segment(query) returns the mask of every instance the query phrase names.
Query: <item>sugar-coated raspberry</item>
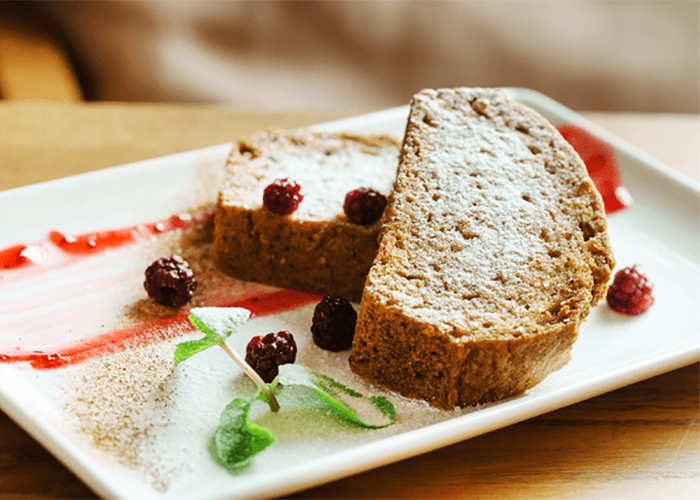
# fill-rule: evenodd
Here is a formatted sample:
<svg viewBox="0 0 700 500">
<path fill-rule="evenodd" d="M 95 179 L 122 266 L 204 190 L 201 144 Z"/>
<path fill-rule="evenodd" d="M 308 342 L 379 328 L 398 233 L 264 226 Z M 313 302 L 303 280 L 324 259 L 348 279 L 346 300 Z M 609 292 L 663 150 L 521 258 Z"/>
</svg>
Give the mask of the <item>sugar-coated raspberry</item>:
<svg viewBox="0 0 700 500">
<path fill-rule="evenodd" d="M 192 270 L 187 262 L 177 254 L 170 257 L 157 259 L 146 269 L 144 286 L 149 296 L 157 302 L 166 306 L 181 307 L 191 300 L 197 287 L 197 283 Z"/>
<path fill-rule="evenodd" d="M 645 276 L 638 272 L 635 265 L 621 270 L 616 274 L 614 279 L 607 292 L 607 302 L 612 309 L 618 312 L 629 315 L 638 315 L 646 311 L 654 302 L 651 286 Z"/>
<path fill-rule="evenodd" d="M 267 383 L 271 383 L 279 373 L 278 367 L 283 364 L 294 363 L 296 359 L 297 351 L 297 346 L 292 334 L 286 331 L 282 331 L 275 333 L 270 333 L 264 336 L 256 336 L 251 339 L 246 348 L 246 353 L 245 360 L 258 374 Z"/>
<path fill-rule="evenodd" d="M 336 352 L 348 349 L 352 346 L 357 318 L 357 313 L 347 299 L 336 296 L 328 295 L 316 306 L 312 322 L 311 331 L 315 344 L 324 349 Z"/>
<path fill-rule="evenodd" d="M 361 225 L 370 225 L 377 221 L 381 217 L 386 206 L 387 200 L 385 196 L 378 192 L 370 188 L 359 188 L 347 193 L 344 204 L 344 211 L 347 216 L 353 223 Z"/>
<path fill-rule="evenodd" d="M 288 215 L 294 212 L 304 197 L 300 193 L 300 185 L 293 181 L 286 178 L 276 180 L 265 188 L 263 195 L 263 206 L 268 210 L 279 215 Z"/>
</svg>

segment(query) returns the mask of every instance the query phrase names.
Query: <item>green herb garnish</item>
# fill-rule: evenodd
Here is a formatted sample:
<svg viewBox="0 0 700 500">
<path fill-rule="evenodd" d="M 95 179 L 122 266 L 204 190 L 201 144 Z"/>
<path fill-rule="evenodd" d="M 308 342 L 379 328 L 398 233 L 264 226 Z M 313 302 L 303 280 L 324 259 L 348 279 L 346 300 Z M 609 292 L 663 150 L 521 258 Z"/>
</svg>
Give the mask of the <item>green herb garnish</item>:
<svg viewBox="0 0 700 500">
<path fill-rule="evenodd" d="M 205 334 L 202 339 L 180 343 L 176 348 L 174 356 L 175 365 L 212 346 L 217 345 L 221 347 L 256 384 L 266 399 L 272 411 L 279 411 L 279 404 L 267 385 L 262 379 L 244 360 L 228 347 L 226 340 L 233 332 L 237 332 L 250 317 L 250 311 L 242 308 L 230 308 L 204 307 L 190 309 L 189 320 L 193 326 Z"/>
<path fill-rule="evenodd" d="M 304 386 L 313 390 L 327 405 L 346 419 L 356 424 L 367 428 L 376 429 L 388 426 L 394 423 L 396 418 L 395 408 L 389 400 L 380 396 L 367 397 L 347 387 L 328 376 L 308 369 L 299 365 L 287 364 L 279 367 L 279 374 L 273 383 L 278 382 L 286 386 Z M 364 421 L 357 413 L 362 410 Z M 365 422 L 371 418 L 373 422 Z"/>
<path fill-rule="evenodd" d="M 248 415 L 253 401 L 237 398 L 227 405 L 220 418 L 220 422 L 210 440 L 210 452 L 215 461 L 221 466 L 229 470 L 236 470 L 245 466 L 251 457 L 262 451 L 274 442 L 274 436 L 270 430 L 249 420 Z"/>
<path fill-rule="evenodd" d="M 223 411 L 218 425 L 210 440 L 210 453 L 218 464 L 230 471 L 236 471 L 248 464 L 251 457 L 267 448 L 274 442 L 274 436 L 270 430 L 249 420 L 249 413 L 254 402 L 259 400 L 267 402 L 273 412 L 281 410 L 275 394 L 289 387 L 307 387 L 319 396 L 336 414 L 357 425 L 367 428 L 376 429 L 392 425 L 396 419 L 395 409 L 391 402 L 383 397 L 367 397 L 347 387 L 326 375 L 309 370 L 301 365 L 285 364 L 279 366 L 279 374 L 271 384 L 267 385 L 245 361 L 226 345 L 226 339 L 239 330 L 251 314 L 247 309 L 206 307 L 191 309 L 189 319 L 193 326 L 205 334 L 202 339 L 180 343 L 176 348 L 174 358 L 176 365 L 209 347 L 217 345 L 223 348 L 227 353 L 258 386 L 258 391 L 251 399 L 235 398 Z"/>
</svg>

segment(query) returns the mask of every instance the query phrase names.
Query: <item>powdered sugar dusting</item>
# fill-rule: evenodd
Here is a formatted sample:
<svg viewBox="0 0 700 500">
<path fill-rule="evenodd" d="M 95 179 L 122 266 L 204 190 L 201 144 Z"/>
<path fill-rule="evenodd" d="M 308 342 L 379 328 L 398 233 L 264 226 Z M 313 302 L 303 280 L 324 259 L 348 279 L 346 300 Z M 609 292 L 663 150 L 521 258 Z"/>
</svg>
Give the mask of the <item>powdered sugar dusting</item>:
<svg viewBox="0 0 700 500">
<path fill-rule="evenodd" d="M 128 468 L 139 470 L 157 490 L 166 491 L 173 474 L 181 472 L 178 468 L 171 468 L 158 457 L 151 457 L 149 452 L 162 429 L 170 424 L 168 415 L 172 402 L 169 384 L 173 369 L 172 356 L 164 352 L 158 342 L 87 362 L 80 370 L 81 374 L 75 384 L 70 398 L 65 404 L 65 409 L 75 417 L 77 428 L 90 437 L 97 448 L 111 455 Z"/>
<path fill-rule="evenodd" d="M 509 330 L 532 317 L 530 309 L 546 310 L 551 306 L 540 289 L 532 286 L 533 274 L 552 277 L 551 283 L 541 283 L 545 287 L 556 287 L 568 279 L 556 270 L 574 250 L 569 251 L 562 235 L 564 231 L 578 230 L 576 223 L 566 219 L 561 176 L 550 175 L 559 159 L 544 125 L 524 113 L 505 115 L 495 94 L 491 99 L 473 96 L 470 108 L 455 110 L 454 96 L 446 95 L 433 96 L 426 93 L 415 97 L 403 161 L 396 184 L 385 241 L 394 257 L 387 265 L 391 272 L 373 274 L 379 287 L 401 304 L 418 320 L 442 324 L 446 330 L 472 331 L 498 324 Z M 576 235 L 571 235 L 573 249 Z"/>
<path fill-rule="evenodd" d="M 300 184 L 303 200 L 291 217 L 298 220 L 320 221 L 329 220 L 343 215 L 343 202 L 348 192 L 361 187 L 371 188 L 385 195 L 389 194 L 396 176 L 396 169 L 398 165 L 398 143 L 382 136 L 374 143 L 349 137 L 327 134 L 317 135 L 301 130 L 282 134 L 262 134 L 253 139 L 253 145 L 264 138 L 269 139 L 260 155 L 249 160 L 233 156 L 233 163 L 228 166 L 234 173 L 228 177 L 229 185 L 223 190 L 227 198 L 246 209 L 255 210 L 261 208 L 264 188 L 275 180 L 288 178 Z"/>
<path fill-rule="evenodd" d="M 201 307 L 191 309 L 189 313 L 199 320 L 214 332 L 221 336 L 237 332 L 250 316 L 250 311 L 242 308 Z"/>
</svg>

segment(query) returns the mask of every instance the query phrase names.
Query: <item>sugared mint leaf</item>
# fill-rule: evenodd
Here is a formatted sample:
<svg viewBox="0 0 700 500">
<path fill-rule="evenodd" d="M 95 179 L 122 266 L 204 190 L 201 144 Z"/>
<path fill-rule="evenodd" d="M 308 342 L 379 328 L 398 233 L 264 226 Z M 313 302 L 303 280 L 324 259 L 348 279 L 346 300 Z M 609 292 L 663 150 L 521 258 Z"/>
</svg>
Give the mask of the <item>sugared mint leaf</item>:
<svg viewBox="0 0 700 500">
<path fill-rule="evenodd" d="M 235 471 L 246 465 L 251 457 L 262 451 L 274 442 L 274 437 L 270 430 L 248 420 L 248 416 L 252 402 L 241 398 L 237 398 L 227 405 L 220 418 L 219 425 L 212 436 L 210 443 L 210 451 L 215 461 L 221 466 L 230 471 Z"/>
<path fill-rule="evenodd" d="M 191 309 L 189 319 L 191 324 L 205 335 L 202 339 L 182 342 L 176 348 L 174 355 L 174 361 L 176 365 L 194 355 L 214 345 L 221 345 L 234 332 L 240 329 L 250 316 L 250 311 L 242 308 L 203 307 Z"/>
<path fill-rule="evenodd" d="M 243 308 L 209 307 L 191 308 L 189 318 L 191 323 L 199 330 L 208 335 L 214 335 L 223 339 L 227 338 L 234 332 L 238 331 L 250 317 L 250 311 Z"/>
<path fill-rule="evenodd" d="M 310 388 L 334 410 L 349 421 L 361 426 L 375 429 L 392 425 L 396 419 L 396 413 L 393 404 L 386 398 L 377 396 L 367 397 L 347 387 L 328 376 L 307 369 L 301 365 L 287 364 L 279 366 L 278 382 L 284 386 L 305 386 Z"/>
<path fill-rule="evenodd" d="M 277 382 L 283 385 L 299 385 L 314 388 L 316 386 L 307 368 L 302 365 L 296 364 L 288 364 L 279 365 L 279 370 L 278 375 L 273 383 L 275 386 Z"/>
</svg>

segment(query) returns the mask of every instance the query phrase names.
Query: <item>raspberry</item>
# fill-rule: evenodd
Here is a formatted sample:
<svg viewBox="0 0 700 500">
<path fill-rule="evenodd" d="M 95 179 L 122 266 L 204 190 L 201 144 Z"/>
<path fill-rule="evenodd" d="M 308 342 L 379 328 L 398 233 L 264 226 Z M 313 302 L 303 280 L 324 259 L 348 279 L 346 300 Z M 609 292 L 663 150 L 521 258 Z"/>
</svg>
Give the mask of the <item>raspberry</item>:
<svg viewBox="0 0 700 500">
<path fill-rule="evenodd" d="M 352 346 L 357 318 L 356 312 L 348 300 L 336 296 L 328 295 L 316 306 L 312 322 L 311 331 L 315 344 L 324 349 L 336 352 L 348 349 Z"/>
<path fill-rule="evenodd" d="M 194 274 L 188 263 L 181 257 L 176 255 L 166 258 L 160 258 L 155 261 L 146 269 L 144 286 L 149 296 L 157 302 L 167 306 L 180 307 L 186 304 L 193 296 L 197 286 Z"/>
<path fill-rule="evenodd" d="M 370 225 L 379 220 L 385 208 L 387 201 L 385 196 L 375 190 L 368 188 L 359 188 L 347 193 L 344 204 L 344 211 L 347 216 L 353 223 L 361 225 Z"/>
<path fill-rule="evenodd" d="M 299 192 L 301 187 L 295 182 L 286 178 L 276 180 L 265 188 L 263 196 L 263 206 L 270 211 L 279 215 L 288 215 L 294 212 L 304 197 Z"/>
<path fill-rule="evenodd" d="M 278 369 L 279 365 L 295 362 L 297 353 L 297 346 L 292 334 L 286 331 L 281 331 L 277 333 L 269 333 L 263 337 L 259 336 L 253 337 L 247 345 L 245 360 L 258 374 L 267 383 L 272 382 L 279 372 Z"/>
<path fill-rule="evenodd" d="M 638 315 L 644 312 L 654 303 L 654 299 L 651 287 L 646 277 L 639 273 L 634 266 L 620 270 L 616 275 L 607 292 L 607 302 L 612 309 L 618 312 L 629 315 Z"/>
</svg>

